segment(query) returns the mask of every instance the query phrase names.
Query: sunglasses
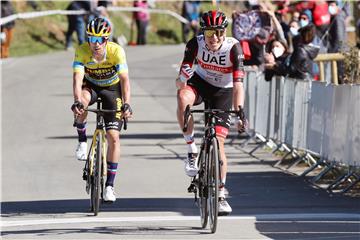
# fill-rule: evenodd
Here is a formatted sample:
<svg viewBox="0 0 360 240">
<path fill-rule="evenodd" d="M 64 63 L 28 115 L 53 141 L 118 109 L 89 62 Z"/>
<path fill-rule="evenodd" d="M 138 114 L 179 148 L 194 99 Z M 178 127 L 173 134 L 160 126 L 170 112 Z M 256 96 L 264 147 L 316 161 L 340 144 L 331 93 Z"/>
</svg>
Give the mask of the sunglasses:
<svg viewBox="0 0 360 240">
<path fill-rule="evenodd" d="M 94 43 L 99 42 L 97 43 L 102 44 L 108 40 L 108 38 L 104 37 L 90 36 L 89 35 L 88 40 L 90 43 Z"/>
<path fill-rule="evenodd" d="M 218 37 L 220 37 L 224 35 L 225 31 L 226 30 L 219 29 L 215 29 L 217 30 L 204 30 L 204 35 L 207 37 L 212 37 L 214 34 Z"/>
</svg>

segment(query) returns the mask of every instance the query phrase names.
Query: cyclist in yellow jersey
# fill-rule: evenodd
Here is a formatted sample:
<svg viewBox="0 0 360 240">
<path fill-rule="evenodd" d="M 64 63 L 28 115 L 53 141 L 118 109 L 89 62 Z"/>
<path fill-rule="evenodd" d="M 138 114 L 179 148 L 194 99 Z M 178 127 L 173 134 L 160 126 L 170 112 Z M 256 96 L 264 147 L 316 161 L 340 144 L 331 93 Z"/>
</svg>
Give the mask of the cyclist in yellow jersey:
<svg viewBox="0 0 360 240">
<path fill-rule="evenodd" d="M 74 113 L 77 117 L 77 121 L 76 125 L 79 139 L 79 141 L 76 151 L 76 158 L 79 160 L 86 160 L 87 154 L 86 119 L 88 114 L 83 109 L 97 101 L 98 97 L 101 97 L 103 109 L 123 110 L 123 114 L 106 114 L 104 117 L 106 131 L 106 135 L 108 143 L 107 162 L 108 167 L 107 172 L 107 179 L 105 184 L 104 201 L 114 202 L 116 199 L 113 186 L 119 160 L 120 156 L 120 142 L 119 137 L 123 117 L 127 118 L 131 116 L 132 112 L 130 105 L 130 86 L 125 53 L 121 46 L 108 41 L 111 34 L 111 24 L 106 18 L 95 18 L 88 23 L 87 28 L 87 42 L 79 46 L 76 50 L 73 65 L 73 89 L 74 103 L 71 108 Z"/>
</svg>

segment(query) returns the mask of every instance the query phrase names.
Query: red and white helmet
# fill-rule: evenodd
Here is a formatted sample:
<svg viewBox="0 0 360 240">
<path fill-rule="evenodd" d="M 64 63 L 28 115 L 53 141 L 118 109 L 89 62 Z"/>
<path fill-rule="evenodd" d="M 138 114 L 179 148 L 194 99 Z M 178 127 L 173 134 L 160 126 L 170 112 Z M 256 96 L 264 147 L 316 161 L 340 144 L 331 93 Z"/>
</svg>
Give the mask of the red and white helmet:
<svg viewBox="0 0 360 240">
<path fill-rule="evenodd" d="M 226 16 L 223 12 L 215 10 L 211 10 L 213 11 L 209 11 L 202 14 L 200 21 L 200 25 L 202 30 L 209 29 L 225 29 L 228 25 L 228 20 Z"/>
</svg>

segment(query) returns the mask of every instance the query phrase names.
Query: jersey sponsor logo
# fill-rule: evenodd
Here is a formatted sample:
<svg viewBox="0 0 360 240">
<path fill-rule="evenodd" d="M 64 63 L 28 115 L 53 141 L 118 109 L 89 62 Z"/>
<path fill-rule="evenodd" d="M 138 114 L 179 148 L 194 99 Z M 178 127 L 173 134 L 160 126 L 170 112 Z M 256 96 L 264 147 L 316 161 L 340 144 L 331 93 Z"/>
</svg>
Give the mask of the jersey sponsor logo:
<svg viewBox="0 0 360 240">
<path fill-rule="evenodd" d="M 96 63 L 92 61 L 91 62 L 87 62 L 86 65 L 95 65 Z"/>
<path fill-rule="evenodd" d="M 204 51 L 202 53 L 202 60 L 205 62 L 218 65 L 224 65 L 222 66 L 226 65 L 226 55 L 217 55 L 219 56 L 212 55 L 211 57 L 211 54 L 207 53 Z"/>
<path fill-rule="evenodd" d="M 115 75 L 116 74 L 116 70 L 115 67 L 111 67 L 113 68 L 102 68 L 96 69 L 86 68 L 85 70 L 86 74 L 87 74 L 91 77 L 95 79 L 101 80 L 102 79 L 107 79 Z"/>
<path fill-rule="evenodd" d="M 113 66 L 114 64 L 110 62 L 106 62 L 102 63 L 104 66 Z"/>
<path fill-rule="evenodd" d="M 224 67 L 216 66 L 208 64 L 205 63 L 200 60 L 198 60 L 198 62 L 203 69 L 215 71 L 223 73 L 230 73 L 234 70 L 232 70 L 232 66 L 230 67 Z"/>
<path fill-rule="evenodd" d="M 111 126 L 117 126 L 120 124 L 117 122 L 108 122 L 108 125 Z"/>
</svg>

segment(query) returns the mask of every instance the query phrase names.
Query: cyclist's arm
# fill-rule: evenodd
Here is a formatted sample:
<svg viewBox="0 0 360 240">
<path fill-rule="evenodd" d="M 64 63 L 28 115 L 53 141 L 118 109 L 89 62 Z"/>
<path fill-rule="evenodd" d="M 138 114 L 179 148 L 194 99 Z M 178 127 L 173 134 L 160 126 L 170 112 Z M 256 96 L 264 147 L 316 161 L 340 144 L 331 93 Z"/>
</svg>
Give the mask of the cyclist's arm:
<svg viewBox="0 0 360 240">
<path fill-rule="evenodd" d="M 123 100 L 123 103 L 127 103 L 130 104 L 130 85 L 129 76 L 127 72 L 123 72 L 118 74 L 120 79 L 121 88 L 121 92 Z"/>
<path fill-rule="evenodd" d="M 83 54 L 81 48 L 77 48 L 79 49 L 76 49 L 75 55 L 73 63 L 73 92 L 74 102 L 77 101 L 81 102 L 82 101 L 81 97 L 82 87 L 85 71 L 84 61 L 82 55 L 83 57 Z"/>
<path fill-rule="evenodd" d="M 182 68 L 182 66 L 187 64 L 190 65 L 191 68 L 193 64 L 197 54 L 198 49 L 198 45 L 197 38 L 195 37 L 190 40 L 189 41 L 186 45 L 185 51 L 184 53 L 184 57 L 181 66 Z"/>
<path fill-rule="evenodd" d="M 81 100 L 82 85 L 84 76 L 84 72 L 74 72 L 73 75 L 73 92 L 74 102 L 78 101 L 81 102 L 82 98 Z"/>
<path fill-rule="evenodd" d="M 245 75 L 243 64 L 243 55 L 241 47 L 239 43 L 235 43 L 230 52 L 230 57 L 231 61 L 233 64 L 233 102 L 234 110 L 239 110 L 239 105 L 242 106 L 244 105 L 244 94 L 243 79 Z"/>
<path fill-rule="evenodd" d="M 122 48 L 118 48 L 117 52 L 115 53 L 116 55 L 116 61 L 117 63 L 115 67 L 116 67 L 119 79 L 120 79 L 121 92 L 123 103 L 123 104 L 126 103 L 130 105 L 130 92 L 131 94 L 130 88 L 130 84 L 128 71 L 128 67 L 127 65 L 125 52 Z M 125 117 L 129 117 L 131 114 L 127 111 L 126 110 Z"/>
<path fill-rule="evenodd" d="M 239 106 L 244 106 L 244 91 L 243 82 L 234 82 L 233 91 L 233 102 L 234 110 L 239 110 Z"/>
<path fill-rule="evenodd" d="M 184 54 L 184 59 L 183 57 L 182 63 L 180 67 L 179 74 L 176 80 L 176 86 L 179 90 L 180 89 L 186 86 L 186 82 L 192 75 L 192 71 L 191 69 L 195 60 L 197 54 L 198 48 L 197 38 L 195 37 L 194 37 L 187 43 Z"/>
</svg>

